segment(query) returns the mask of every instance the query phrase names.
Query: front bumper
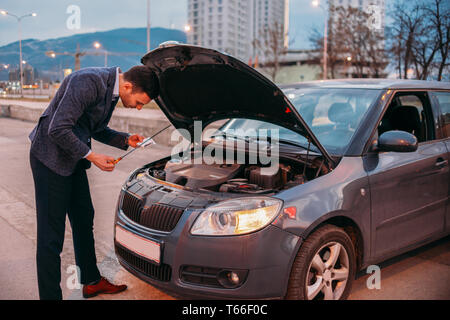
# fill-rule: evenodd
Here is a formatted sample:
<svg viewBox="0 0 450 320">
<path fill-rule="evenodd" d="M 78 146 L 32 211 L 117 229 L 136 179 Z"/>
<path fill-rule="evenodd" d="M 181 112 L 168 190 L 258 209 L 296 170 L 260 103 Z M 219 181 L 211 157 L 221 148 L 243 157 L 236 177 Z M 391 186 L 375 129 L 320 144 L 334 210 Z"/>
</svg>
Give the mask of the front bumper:
<svg viewBox="0 0 450 320">
<path fill-rule="evenodd" d="M 199 212 L 186 210 L 181 217 L 175 228 L 170 232 L 162 232 L 145 228 L 131 221 L 118 208 L 116 218 L 116 225 L 143 238 L 156 241 L 162 244 L 161 261 L 159 266 L 137 254 L 130 251 L 114 241 L 116 254 L 121 265 L 132 274 L 154 286 L 176 296 L 221 299 L 225 298 L 234 299 L 275 299 L 284 297 L 292 264 L 301 243 L 301 238 L 271 225 L 257 232 L 239 236 L 216 237 L 192 236 L 189 231 Z M 186 278 L 181 270 L 186 270 L 186 266 L 193 267 L 197 270 L 208 270 L 209 277 L 214 274 L 214 270 L 241 270 L 246 272 L 245 281 L 237 288 L 227 288 L 207 283 L 194 283 Z"/>
</svg>

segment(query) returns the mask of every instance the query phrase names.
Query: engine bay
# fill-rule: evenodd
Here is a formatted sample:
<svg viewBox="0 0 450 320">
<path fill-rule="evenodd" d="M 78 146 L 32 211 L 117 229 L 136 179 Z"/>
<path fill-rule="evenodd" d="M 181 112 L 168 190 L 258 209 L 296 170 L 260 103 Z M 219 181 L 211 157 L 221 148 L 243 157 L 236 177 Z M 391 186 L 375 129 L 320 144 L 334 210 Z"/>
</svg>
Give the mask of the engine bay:
<svg viewBox="0 0 450 320">
<path fill-rule="evenodd" d="M 316 156 L 302 161 L 295 161 L 291 159 L 280 159 L 277 165 L 269 169 L 269 167 L 261 164 L 252 164 L 228 163 L 220 164 L 203 161 L 201 163 L 185 162 L 178 160 L 171 159 L 158 162 L 148 167 L 148 174 L 157 179 L 181 186 L 196 191 L 211 191 L 225 193 L 256 194 L 271 194 L 305 183 L 329 172 L 330 171 L 321 157 Z"/>
</svg>

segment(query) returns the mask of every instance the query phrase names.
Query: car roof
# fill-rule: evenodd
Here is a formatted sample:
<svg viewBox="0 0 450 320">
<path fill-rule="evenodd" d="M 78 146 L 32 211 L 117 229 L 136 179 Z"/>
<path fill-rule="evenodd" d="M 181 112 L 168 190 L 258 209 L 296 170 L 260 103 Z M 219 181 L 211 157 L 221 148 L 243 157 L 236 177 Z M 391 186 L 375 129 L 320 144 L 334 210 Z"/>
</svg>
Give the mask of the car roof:
<svg viewBox="0 0 450 320">
<path fill-rule="evenodd" d="M 323 80 L 302 82 L 278 86 L 282 89 L 295 88 L 343 88 L 366 89 L 445 89 L 450 90 L 450 82 L 416 80 L 383 79 L 371 79 L 345 79 Z"/>
</svg>

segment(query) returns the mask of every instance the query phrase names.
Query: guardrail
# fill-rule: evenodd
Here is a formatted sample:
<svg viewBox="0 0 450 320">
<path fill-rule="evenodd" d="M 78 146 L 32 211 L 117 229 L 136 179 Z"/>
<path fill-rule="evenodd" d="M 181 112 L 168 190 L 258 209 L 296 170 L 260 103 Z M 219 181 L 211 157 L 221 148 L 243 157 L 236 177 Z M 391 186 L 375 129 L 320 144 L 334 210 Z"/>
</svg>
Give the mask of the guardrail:
<svg viewBox="0 0 450 320">
<path fill-rule="evenodd" d="M 150 136 L 170 124 L 170 122 L 160 109 L 146 109 L 138 110 L 134 109 L 116 108 L 109 123 L 109 127 L 115 130 L 124 132 L 137 133 L 146 136 Z M 49 102 L 28 101 L 16 100 L 8 100 L 0 98 L 0 117 L 6 117 L 33 122 L 37 122 L 40 116 L 47 107 Z M 172 127 L 163 132 L 155 138 L 156 142 L 163 145 L 174 146 L 180 143 L 181 139 L 178 141 L 172 141 L 171 137 L 176 128 Z M 220 120 L 209 125 L 208 128 L 218 128 L 227 120 Z"/>
<path fill-rule="evenodd" d="M 114 112 L 109 124 L 111 128 L 119 131 L 137 133 L 147 136 L 165 127 L 170 123 L 163 113 L 159 109 L 145 110 L 133 110 L 117 108 Z M 48 105 L 48 102 L 25 101 L 17 100 L 8 100 L 0 99 L 0 117 L 7 117 L 24 121 L 37 122 L 42 113 Z M 171 141 L 171 135 L 175 128 L 170 128 L 158 136 L 155 141 L 162 144 L 172 146 L 177 144 L 177 141 Z"/>
</svg>

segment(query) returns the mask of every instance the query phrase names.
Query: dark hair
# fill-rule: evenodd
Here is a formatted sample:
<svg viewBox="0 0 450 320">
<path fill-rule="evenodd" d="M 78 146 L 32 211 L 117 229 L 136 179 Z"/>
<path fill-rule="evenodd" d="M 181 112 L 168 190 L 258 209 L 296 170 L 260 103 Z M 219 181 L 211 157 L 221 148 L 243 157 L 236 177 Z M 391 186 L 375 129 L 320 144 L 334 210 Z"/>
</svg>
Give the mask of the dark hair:
<svg viewBox="0 0 450 320">
<path fill-rule="evenodd" d="M 155 99 L 159 94 L 159 83 L 158 78 L 154 72 L 150 68 L 146 66 L 135 66 L 126 71 L 123 75 L 125 80 L 133 84 L 133 91 L 137 90 L 138 91 L 142 91 L 146 93 L 151 99 Z"/>
</svg>

